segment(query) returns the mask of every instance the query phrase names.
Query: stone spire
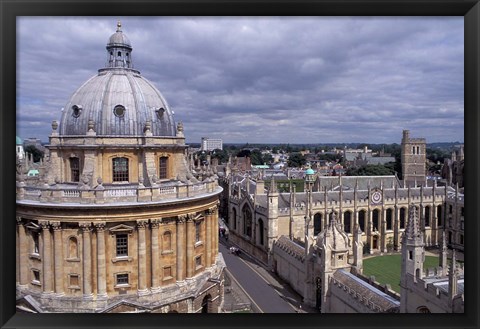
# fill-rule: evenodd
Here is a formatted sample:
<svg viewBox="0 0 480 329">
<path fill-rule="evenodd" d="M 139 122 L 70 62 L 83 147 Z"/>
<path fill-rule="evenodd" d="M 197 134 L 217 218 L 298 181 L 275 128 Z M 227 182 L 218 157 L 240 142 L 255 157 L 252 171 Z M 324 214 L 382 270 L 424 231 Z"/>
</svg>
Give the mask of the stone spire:
<svg viewBox="0 0 480 329">
<path fill-rule="evenodd" d="M 450 265 L 449 276 L 449 299 L 453 299 L 457 293 L 458 288 L 457 290 L 458 281 L 456 263 L 456 254 L 455 249 L 453 249 L 452 256 L 452 260 Z"/>
<path fill-rule="evenodd" d="M 448 250 L 447 246 L 446 239 L 445 231 L 443 229 L 442 234 L 441 247 L 441 251 L 439 255 L 439 266 L 441 266 L 443 275 L 446 276 L 448 271 L 447 260 Z"/>
<path fill-rule="evenodd" d="M 407 238 L 412 239 L 418 238 L 421 234 L 419 224 L 419 220 L 416 206 L 412 203 L 409 208 L 409 215 L 408 222 L 407 226 L 405 230 L 405 234 L 407 235 Z"/>
</svg>

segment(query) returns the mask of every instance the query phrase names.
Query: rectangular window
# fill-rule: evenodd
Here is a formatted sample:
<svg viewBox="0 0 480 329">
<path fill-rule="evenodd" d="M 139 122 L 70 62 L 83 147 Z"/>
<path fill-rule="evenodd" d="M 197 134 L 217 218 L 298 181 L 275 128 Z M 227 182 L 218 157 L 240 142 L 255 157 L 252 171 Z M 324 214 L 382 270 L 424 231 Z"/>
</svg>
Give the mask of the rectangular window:
<svg viewBox="0 0 480 329">
<path fill-rule="evenodd" d="M 464 207 L 461 207 L 461 216 L 464 216 Z"/>
<path fill-rule="evenodd" d="M 201 240 L 201 224 L 199 221 L 195 223 L 195 241 L 198 242 Z"/>
<path fill-rule="evenodd" d="M 111 161 L 113 161 L 113 182 L 127 182 L 129 181 L 129 177 L 128 160 L 127 158 L 115 158 Z"/>
<path fill-rule="evenodd" d="M 116 237 L 116 253 L 117 257 L 126 256 L 128 256 L 128 235 L 126 234 L 117 234 Z"/>
<path fill-rule="evenodd" d="M 167 172 L 168 158 L 166 157 L 160 157 L 159 162 L 159 178 L 162 179 L 166 179 L 167 177 Z"/>
<path fill-rule="evenodd" d="M 172 271 L 171 267 L 165 267 L 163 270 L 163 275 L 164 279 L 167 279 L 172 277 Z"/>
<path fill-rule="evenodd" d="M 412 251 L 408 251 L 408 259 L 410 259 L 410 261 L 413 257 L 413 252 Z"/>
<path fill-rule="evenodd" d="M 70 274 L 69 277 L 69 286 L 78 287 L 79 285 L 79 276 L 77 275 Z"/>
<path fill-rule="evenodd" d="M 202 256 L 200 255 L 201 256 L 197 256 L 195 259 L 195 263 L 197 268 L 202 266 Z"/>
<path fill-rule="evenodd" d="M 32 232 L 33 244 L 33 253 L 38 254 L 39 254 L 39 234 L 36 232 Z"/>
<path fill-rule="evenodd" d="M 38 270 L 34 270 L 36 269 L 32 270 L 33 276 L 33 281 L 38 282 L 39 284 L 40 280 L 40 271 Z"/>
<path fill-rule="evenodd" d="M 80 160 L 77 158 L 70 158 L 70 164 L 71 178 L 72 182 L 76 182 L 80 181 Z"/>
<path fill-rule="evenodd" d="M 129 283 L 129 279 L 128 274 L 117 274 L 116 277 L 116 284 L 119 285 L 128 285 Z"/>
</svg>

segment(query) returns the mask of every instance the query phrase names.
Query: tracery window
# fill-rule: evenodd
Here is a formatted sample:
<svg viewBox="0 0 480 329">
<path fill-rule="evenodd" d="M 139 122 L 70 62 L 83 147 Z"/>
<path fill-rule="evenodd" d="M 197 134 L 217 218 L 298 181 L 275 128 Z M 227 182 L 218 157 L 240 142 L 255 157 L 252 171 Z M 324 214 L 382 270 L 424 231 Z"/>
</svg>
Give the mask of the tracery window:
<svg viewBox="0 0 480 329">
<path fill-rule="evenodd" d="M 400 229 L 404 229 L 405 227 L 405 222 L 406 212 L 405 208 L 401 208 L 400 211 Z"/>
<path fill-rule="evenodd" d="M 113 182 L 128 182 L 129 180 L 129 162 L 127 158 L 123 157 L 119 157 L 117 158 L 113 158 L 112 162 L 113 164 Z"/>
<path fill-rule="evenodd" d="M 351 233 L 351 214 L 353 214 L 349 211 L 346 211 L 344 214 L 344 231 L 347 233 Z"/>
<path fill-rule="evenodd" d="M 318 235 L 321 232 L 322 228 L 322 214 L 320 213 L 316 213 L 314 216 L 314 236 Z"/>
<path fill-rule="evenodd" d="M 358 215 L 358 219 L 360 230 L 363 232 L 365 232 L 365 223 L 366 211 L 364 210 L 360 210 Z"/>
<path fill-rule="evenodd" d="M 392 226 L 393 210 L 389 208 L 389 209 L 386 210 L 386 230 L 392 230 Z"/>
<path fill-rule="evenodd" d="M 425 209 L 425 227 L 429 227 L 430 225 L 430 215 L 431 217 L 430 210 L 430 206 L 426 206 Z"/>
<path fill-rule="evenodd" d="M 244 234 L 250 237 L 252 236 L 252 213 L 250 209 L 246 206 L 243 209 L 243 220 L 244 218 L 243 232 Z"/>
<path fill-rule="evenodd" d="M 379 211 L 378 209 L 374 209 L 372 215 L 373 218 L 372 219 L 373 230 L 376 231 L 378 231 L 379 223 Z"/>
</svg>

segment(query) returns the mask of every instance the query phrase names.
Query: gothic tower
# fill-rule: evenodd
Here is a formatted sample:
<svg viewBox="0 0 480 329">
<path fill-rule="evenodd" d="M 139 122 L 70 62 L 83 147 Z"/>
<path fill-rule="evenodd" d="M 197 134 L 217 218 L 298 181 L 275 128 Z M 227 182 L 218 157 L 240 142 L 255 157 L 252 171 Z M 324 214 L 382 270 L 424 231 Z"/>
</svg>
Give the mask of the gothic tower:
<svg viewBox="0 0 480 329">
<path fill-rule="evenodd" d="M 403 137 L 401 143 L 401 153 L 402 175 L 405 186 L 425 185 L 426 177 L 426 142 L 424 138 L 410 138 L 409 134 L 409 130 L 403 130 Z"/>
<path fill-rule="evenodd" d="M 409 208 L 409 212 L 408 223 L 402 237 L 402 253 L 401 276 L 401 306 L 400 313 L 405 313 L 408 301 L 408 283 L 411 282 L 410 277 L 412 277 L 415 283 L 417 279 L 421 279 L 423 275 L 423 263 L 425 259 L 423 235 L 420 229 L 418 215 L 416 205 L 411 204 Z"/>
</svg>

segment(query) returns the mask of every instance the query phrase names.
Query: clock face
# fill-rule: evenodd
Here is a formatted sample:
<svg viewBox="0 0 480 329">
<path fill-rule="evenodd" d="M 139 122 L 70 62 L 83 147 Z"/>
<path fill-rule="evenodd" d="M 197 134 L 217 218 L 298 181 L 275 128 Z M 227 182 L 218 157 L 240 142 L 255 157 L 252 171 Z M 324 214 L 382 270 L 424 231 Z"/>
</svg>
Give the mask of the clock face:
<svg viewBox="0 0 480 329">
<path fill-rule="evenodd" d="M 382 195 L 380 191 L 374 191 L 371 196 L 371 201 L 374 203 L 380 203 L 382 200 Z"/>
</svg>

